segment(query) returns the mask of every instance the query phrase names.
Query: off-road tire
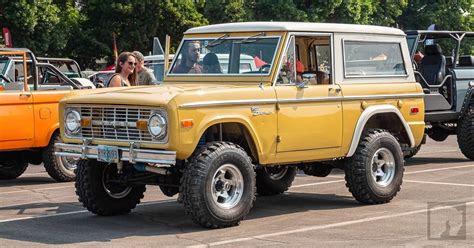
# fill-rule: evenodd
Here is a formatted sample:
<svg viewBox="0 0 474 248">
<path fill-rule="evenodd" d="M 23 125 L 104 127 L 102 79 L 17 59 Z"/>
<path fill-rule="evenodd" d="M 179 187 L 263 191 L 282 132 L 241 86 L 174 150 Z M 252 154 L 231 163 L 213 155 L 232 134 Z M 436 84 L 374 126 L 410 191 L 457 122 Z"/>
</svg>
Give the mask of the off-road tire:
<svg viewBox="0 0 474 248">
<path fill-rule="evenodd" d="M 18 152 L 18 156 L 14 155 L 8 155 L 5 157 L 0 157 L 0 180 L 8 180 L 17 178 L 22 175 L 27 168 L 28 167 L 28 163 L 21 158 L 21 154 L 19 153 Z"/>
<path fill-rule="evenodd" d="M 167 186 L 162 186 L 160 185 L 159 187 L 162 192 L 165 196 L 172 197 L 177 194 L 179 193 L 179 188 L 175 187 Z"/>
<path fill-rule="evenodd" d="M 262 196 L 277 195 L 287 191 L 290 187 L 296 176 L 297 168 L 293 166 L 282 166 L 277 168 L 267 168 L 263 167 L 256 170 L 256 177 L 257 193 Z M 276 169 L 280 170 L 282 171 L 271 171 Z"/>
<path fill-rule="evenodd" d="M 54 179 L 59 182 L 67 182 L 74 181 L 76 176 L 74 171 L 75 167 L 74 165 L 69 166 L 65 165 L 65 161 L 60 157 L 53 154 L 58 150 L 54 147 L 55 143 L 59 143 L 62 142 L 59 132 L 55 132 L 52 137 L 47 147 L 43 150 L 42 155 L 44 166 L 48 174 Z"/>
<path fill-rule="evenodd" d="M 129 186 L 129 188 L 124 189 L 123 192 L 127 192 L 123 196 L 114 198 L 105 189 L 103 179 L 105 170 L 114 169 L 116 165 L 99 162 L 95 160 L 79 160 L 76 172 L 77 174 L 75 183 L 76 193 L 80 202 L 91 212 L 98 215 L 105 216 L 117 215 L 129 213 L 133 209 L 139 204 L 144 195 L 146 188 L 144 185 L 138 186 Z"/>
<path fill-rule="evenodd" d="M 395 137 L 385 130 L 377 129 L 368 129 L 363 135 L 354 155 L 346 161 L 345 168 L 345 174 L 346 186 L 358 202 L 369 204 L 377 204 L 386 203 L 392 200 L 400 190 L 402 182 L 404 169 L 404 163 L 403 154 L 400 145 Z M 382 149 L 391 153 L 394 164 L 393 177 L 386 186 L 380 186 L 372 176 L 373 162 L 374 155 Z"/>
<path fill-rule="evenodd" d="M 255 172 L 250 158 L 244 150 L 239 146 L 235 144 L 227 142 L 211 142 L 198 148 L 198 149 L 187 162 L 183 176 L 181 180 L 180 197 L 185 208 L 185 212 L 190 215 L 194 222 L 206 228 L 220 228 L 238 225 L 243 218 L 247 215 L 253 206 L 255 201 L 256 185 Z M 218 173 L 225 171 L 224 175 L 228 175 L 228 170 L 223 170 L 229 165 L 235 170 L 234 174 L 230 173 L 230 179 L 238 178 L 236 174 L 240 173 L 241 179 L 236 183 L 242 186 L 240 194 L 232 194 L 233 189 L 235 193 L 239 188 L 234 186 L 234 182 L 228 191 L 227 195 L 241 195 L 234 204 L 226 208 L 217 200 L 213 199 L 213 190 L 217 189 L 217 185 L 220 181 L 216 180 Z"/>
<path fill-rule="evenodd" d="M 440 127 L 436 126 L 434 126 L 429 129 L 428 128 L 427 135 L 433 140 L 439 142 L 441 142 L 447 139 L 450 134 L 449 133 L 449 132 Z"/>
<path fill-rule="evenodd" d="M 457 139 L 458 145 L 461 151 L 465 156 L 471 160 L 474 160 L 474 106 L 471 106 L 467 113 L 462 117 L 458 123 L 457 130 Z"/>
</svg>

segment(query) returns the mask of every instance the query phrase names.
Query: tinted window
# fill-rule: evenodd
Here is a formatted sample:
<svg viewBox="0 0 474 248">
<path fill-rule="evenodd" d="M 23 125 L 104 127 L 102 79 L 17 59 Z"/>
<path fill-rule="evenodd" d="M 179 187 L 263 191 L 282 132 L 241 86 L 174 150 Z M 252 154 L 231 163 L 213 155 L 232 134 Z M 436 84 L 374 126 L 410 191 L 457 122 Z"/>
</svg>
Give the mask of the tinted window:
<svg viewBox="0 0 474 248">
<path fill-rule="evenodd" d="M 352 77 L 377 76 L 399 76 L 406 75 L 406 72 L 402 56 L 401 48 L 399 43 L 364 42 L 362 41 L 344 41 L 344 57 L 345 77 Z"/>
</svg>

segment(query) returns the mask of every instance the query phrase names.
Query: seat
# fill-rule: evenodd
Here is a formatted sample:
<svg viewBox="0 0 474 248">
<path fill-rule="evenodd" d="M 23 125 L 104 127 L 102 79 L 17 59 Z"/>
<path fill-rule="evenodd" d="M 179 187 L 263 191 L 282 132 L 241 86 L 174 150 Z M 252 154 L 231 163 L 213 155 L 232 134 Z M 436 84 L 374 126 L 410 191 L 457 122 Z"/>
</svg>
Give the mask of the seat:
<svg viewBox="0 0 474 248">
<path fill-rule="evenodd" d="M 419 72 L 423 77 L 428 85 L 440 85 L 443 81 L 445 77 L 446 71 L 446 62 L 445 58 L 442 54 L 441 47 L 437 44 L 433 45 L 429 45 L 425 46 L 425 55 L 420 64 Z"/>
</svg>

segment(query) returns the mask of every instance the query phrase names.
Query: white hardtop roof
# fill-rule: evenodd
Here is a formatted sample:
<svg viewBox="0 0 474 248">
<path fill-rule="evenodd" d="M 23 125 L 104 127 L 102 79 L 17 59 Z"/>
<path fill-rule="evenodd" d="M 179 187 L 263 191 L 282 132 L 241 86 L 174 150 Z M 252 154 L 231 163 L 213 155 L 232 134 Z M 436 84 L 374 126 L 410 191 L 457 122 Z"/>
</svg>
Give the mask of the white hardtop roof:
<svg viewBox="0 0 474 248">
<path fill-rule="evenodd" d="M 349 24 L 327 23 L 292 22 L 242 22 L 238 23 L 234 23 L 218 24 L 192 28 L 187 30 L 184 34 L 213 33 L 238 32 L 257 32 L 282 31 L 305 32 L 319 32 L 342 33 L 367 33 L 376 34 L 399 35 L 405 36 L 405 33 L 399 29 L 388 27 L 367 25 Z"/>
</svg>

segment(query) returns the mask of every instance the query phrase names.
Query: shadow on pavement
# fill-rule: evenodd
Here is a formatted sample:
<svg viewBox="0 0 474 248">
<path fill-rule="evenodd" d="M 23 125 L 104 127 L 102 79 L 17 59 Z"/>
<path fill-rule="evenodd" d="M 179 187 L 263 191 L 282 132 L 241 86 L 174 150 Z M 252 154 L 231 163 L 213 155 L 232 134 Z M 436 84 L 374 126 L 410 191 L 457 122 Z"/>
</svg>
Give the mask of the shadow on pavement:
<svg viewBox="0 0 474 248">
<path fill-rule="evenodd" d="M 57 182 L 53 179 L 49 177 L 41 176 L 22 176 L 16 179 L 6 180 L 0 180 L 0 187 L 5 186 L 18 186 L 35 185 L 48 184 L 55 183 Z"/>
<path fill-rule="evenodd" d="M 133 236 L 142 237 L 164 235 L 177 235 L 187 233 L 205 232 L 209 230 L 194 224 L 189 216 L 185 214 L 183 206 L 171 199 L 173 201 L 159 201 L 154 204 L 142 205 L 127 215 L 104 217 L 94 215 L 88 212 L 82 212 L 83 209 L 69 202 L 20 205 L 0 208 L 0 211 L 16 209 L 20 212 L 30 211 L 35 208 L 51 208 L 54 213 L 65 213 L 73 211 L 82 211 L 74 214 L 43 218 L 29 219 L 0 223 L 0 239 L 32 242 L 50 245 L 57 244 L 61 245 L 88 242 L 109 242 L 116 239 Z M 350 197 L 328 194 L 300 193 L 291 192 L 276 196 L 258 197 L 255 205 L 247 219 L 257 219 L 272 216 L 326 209 L 345 209 L 363 206 Z"/>
</svg>

